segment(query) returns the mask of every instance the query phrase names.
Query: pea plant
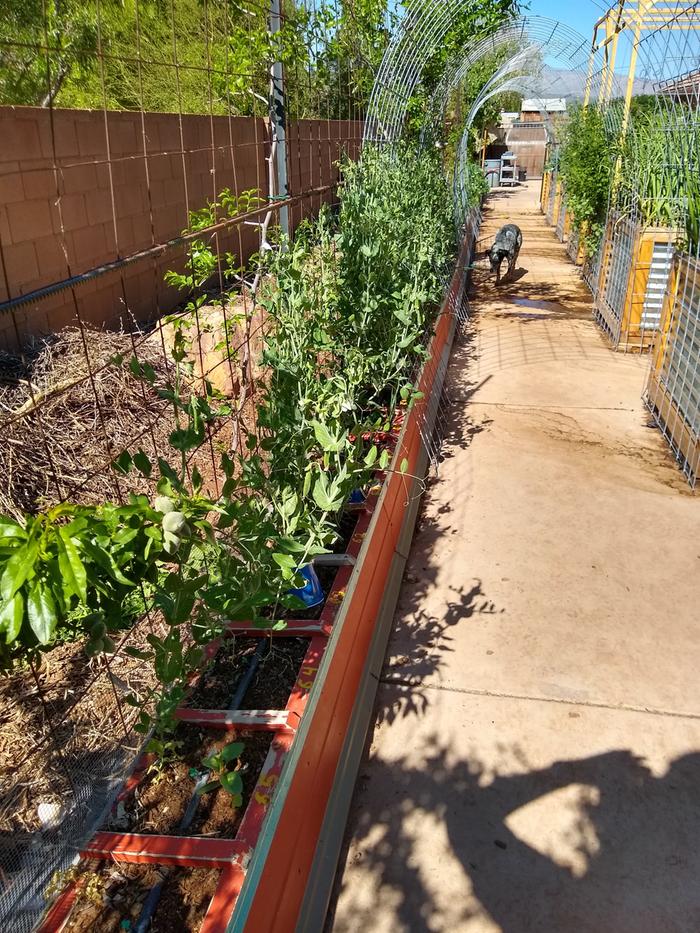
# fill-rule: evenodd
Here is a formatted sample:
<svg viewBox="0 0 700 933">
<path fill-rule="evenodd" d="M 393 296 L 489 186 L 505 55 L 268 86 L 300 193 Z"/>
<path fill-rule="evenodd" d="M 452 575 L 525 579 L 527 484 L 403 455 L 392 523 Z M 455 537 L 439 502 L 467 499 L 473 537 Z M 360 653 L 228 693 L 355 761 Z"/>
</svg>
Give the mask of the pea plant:
<svg viewBox="0 0 700 933">
<path fill-rule="evenodd" d="M 227 191 L 191 217 L 190 232 L 202 232 L 189 243 L 187 270 L 166 276 L 185 296 L 185 310 L 172 318 L 173 384 L 156 387 L 154 372 L 134 359 L 122 362 L 174 407 L 176 426 L 169 438 L 173 453 L 152 460 L 141 450 L 123 452 L 112 465 L 123 474 L 135 470 L 154 481 L 156 495 L 131 495 L 127 504 L 63 505 L 20 522 L 0 517 L 0 662 L 5 668 L 50 649 L 58 640 L 84 638 L 89 653 L 112 652 L 118 633 L 135 618 L 124 611 L 130 603 L 153 606 L 159 623 L 144 646 L 127 650 L 153 667 L 155 686 L 144 696 L 128 698 L 138 710 L 135 728 L 148 738 L 148 749 L 162 760 L 177 752 L 175 713 L 204 657 L 204 647 L 223 632 L 227 621 L 250 620 L 262 627 L 280 626 L 279 610 L 299 605 L 289 590 L 302 584 L 300 569 L 333 544 L 339 515 L 352 492 L 368 482 L 374 470 L 388 468 L 389 454 L 375 438 L 390 426 L 397 407 L 415 403 L 414 383 L 451 267 L 455 248 L 450 196 L 436 155 L 367 150 L 358 164 L 345 163 L 338 212 L 326 211 L 297 230 L 294 240 L 254 258 L 260 285 L 257 296 L 268 316 L 262 363 L 266 373 L 257 404 L 257 434 L 249 437 L 246 455 L 222 453 L 223 489 L 212 498 L 192 458 L 214 425 L 232 416 L 232 405 L 206 382 L 193 392 L 189 333 L 213 276 L 222 270 L 225 288 L 216 299 L 224 308 L 241 287 L 243 272 L 232 254 L 218 255 L 211 229 L 222 217 L 232 218 L 259 205 L 256 191 L 236 197 Z M 204 764 L 219 784 L 237 797 L 239 742 Z"/>
</svg>

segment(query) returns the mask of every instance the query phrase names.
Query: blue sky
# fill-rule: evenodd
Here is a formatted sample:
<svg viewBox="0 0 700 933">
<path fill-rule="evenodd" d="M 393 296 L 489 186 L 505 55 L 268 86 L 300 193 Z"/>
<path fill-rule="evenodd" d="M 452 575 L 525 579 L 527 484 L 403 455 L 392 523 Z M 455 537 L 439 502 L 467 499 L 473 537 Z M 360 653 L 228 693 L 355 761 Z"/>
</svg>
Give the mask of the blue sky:
<svg viewBox="0 0 700 933">
<path fill-rule="evenodd" d="M 542 16 L 561 21 L 581 33 L 587 38 L 591 37 L 593 25 L 609 5 L 591 0 L 550 0 L 532 0 L 529 4 L 529 13 Z"/>
</svg>

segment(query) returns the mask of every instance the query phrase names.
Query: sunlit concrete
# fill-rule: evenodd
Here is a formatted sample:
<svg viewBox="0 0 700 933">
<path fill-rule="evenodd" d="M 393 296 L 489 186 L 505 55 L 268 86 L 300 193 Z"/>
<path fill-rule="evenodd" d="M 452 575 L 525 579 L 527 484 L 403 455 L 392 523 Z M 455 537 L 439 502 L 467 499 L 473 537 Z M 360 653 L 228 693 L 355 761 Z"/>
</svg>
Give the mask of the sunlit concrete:
<svg viewBox="0 0 700 933">
<path fill-rule="evenodd" d="M 700 509 L 641 404 L 647 359 L 612 353 L 590 318 L 590 294 L 537 208 L 538 182 L 491 196 L 483 228 L 482 249 L 502 222 L 519 223 L 524 241 L 516 279 L 497 288 L 482 259 L 475 265 L 471 322 L 454 349 L 449 377 L 451 400 L 441 470 L 429 489 L 408 565 L 380 689 L 373 746 L 358 783 L 348 831 L 348 857 L 341 868 L 328 929 L 339 933 L 428 930 L 473 933 L 697 933 L 700 929 L 700 716 Z"/>
</svg>

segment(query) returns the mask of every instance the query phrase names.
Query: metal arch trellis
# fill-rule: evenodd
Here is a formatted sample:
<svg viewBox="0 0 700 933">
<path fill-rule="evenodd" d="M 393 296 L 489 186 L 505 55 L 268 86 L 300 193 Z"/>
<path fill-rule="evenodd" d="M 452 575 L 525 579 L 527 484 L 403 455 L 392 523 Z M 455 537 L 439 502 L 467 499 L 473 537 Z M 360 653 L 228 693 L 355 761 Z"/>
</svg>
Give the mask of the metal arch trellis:
<svg viewBox="0 0 700 933">
<path fill-rule="evenodd" d="M 419 83 L 426 64 L 438 48 L 468 0 L 459 0 L 447 7 L 438 0 L 425 0 L 406 15 L 385 52 L 370 100 L 364 134 L 364 142 L 393 143 L 400 138 L 404 125 L 409 100 Z M 572 29 L 558 21 L 536 16 L 522 16 L 495 31 L 492 35 L 479 39 L 449 65 L 433 95 L 428 108 L 429 120 L 439 118 L 450 94 L 474 64 L 490 53 L 512 44 L 517 56 L 526 42 L 546 51 L 547 56 L 567 62 L 572 70 L 585 72 L 588 61 L 589 41 Z M 602 74 L 602 53 L 596 57 L 601 63 L 598 75 Z"/>
<path fill-rule="evenodd" d="M 432 96 L 429 111 L 433 120 L 439 120 L 452 90 L 463 81 L 471 67 L 487 53 L 512 45 L 515 51 L 514 59 L 519 54 L 518 50 L 526 41 L 532 50 L 566 64 L 568 69 L 575 72 L 585 73 L 588 56 L 587 40 L 563 23 L 543 17 L 529 16 L 504 27 L 485 40 L 466 50 L 464 54 L 451 63 Z"/>
<path fill-rule="evenodd" d="M 476 114 L 491 98 L 508 91 L 533 93 L 533 87 L 527 82 L 527 76 L 510 77 L 502 83 L 495 83 L 482 91 L 470 110 L 456 152 L 453 173 L 453 191 L 455 222 L 458 228 L 462 225 L 470 210 L 469 184 L 470 172 L 473 168 L 469 152 L 469 140 L 471 125 Z M 535 97 L 542 105 L 539 109 L 549 144 L 555 139 L 555 133 L 551 118 L 541 100 L 539 93 L 535 93 Z"/>
<path fill-rule="evenodd" d="M 595 79 L 602 80 L 604 73 L 602 53 L 590 57 L 600 65 L 592 77 L 589 68 L 588 42 L 584 37 L 563 23 L 545 17 L 523 16 L 471 44 L 450 62 L 429 101 L 421 136 L 423 144 L 437 132 L 452 93 L 465 79 L 473 66 L 494 53 L 506 53 L 507 57 L 481 90 L 469 113 L 457 151 L 453 181 L 455 219 L 458 226 L 463 222 L 469 208 L 468 188 L 469 184 L 468 135 L 470 126 L 478 110 L 493 96 L 507 90 L 525 90 L 539 98 L 544 97 L 545 83 L 541 77 L 545 58 L 565 63 L 568 71 L 580 74 L 581 95 L 588 79 L 589 88 Z M 378 144 L 394 144 L 400 137 L 405 123 L 410 98 L 420 81 L 425 66 L 442 41 L 462 8 L 461 2 L 446 7 L 432 0 L 415 8 L 406 16 L 385 53 L 371 96 L 363 141 Z"/>
</svg>

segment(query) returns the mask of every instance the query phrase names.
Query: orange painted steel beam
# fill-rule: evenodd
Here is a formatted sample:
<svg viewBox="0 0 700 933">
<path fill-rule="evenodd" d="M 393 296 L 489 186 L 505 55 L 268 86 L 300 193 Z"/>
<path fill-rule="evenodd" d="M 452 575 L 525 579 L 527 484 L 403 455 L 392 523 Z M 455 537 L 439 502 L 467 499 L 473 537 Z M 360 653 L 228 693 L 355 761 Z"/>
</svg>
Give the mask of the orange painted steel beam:
<svg viewBox="0 0 700 933">
<path fill-rule="evenodd" d="M 38 926 L 35 933 L 58 933 L 63 927 L 70 914 L 82 886 L 80 882 L 76 881 L 67 885 L 61 893 L 51 905 L 39 926 Z"/>
<path fill-rule="evenodd" d="M 315 703 L 312 720 L 287 790 L 274 835 L 245 919 L 245 930 L 251 933 L 290 933 L 295 930 L 320 831 L 367 657 L 377 617 L 402 525 L 409 480 L 399 472 L 389 472 L 354 586 L 347 597 L 350 603 Z M 466 243 L 461 252 L 451 287 L 436 324 L 429 361 L 423 369 L 418 387 L 423 396 L 408 413 L 398 445 L 395 462 L 407 459 L 407 475 L 412 472 L 418 461 L 422 443 L 421 426 L 427 413 L 438 364 L 449 337 L 471 243 Z"/>
<path fill-rule="evenodd" d="M 124 862 L 199 867 L 230 867 L 234 862 L 245 864 L 250 852 L 250 847 L 232 839 L 215 839 L 204 837 L 171 836 L 121 833 L 115 832 L 98 832 L 82 850 L 81 855 L 85 858 L 98 858 Z"/>
<path fill-rule="evenodd" d="M 244 871 L 236 866 L 231 866 L 222 871 L 209 907 L 199 929 L 199 933 L 220 933 L 224 930 L 232 908 L 240 892 L 244 877 Z"/>
<path fill-rule="evenodd" d="M 231 622 L 226 625 L 226 631 L 231 634 L 248 637 L 263 636 L 276 638 L 295 637 L 322 634 L 329 634 L 330 630 L 326 624 L 319 620 L 296 620 L 292 619 L 286 621 L 285 628 L 278 630 L 271 630 L 252 625 L 252 623 L 243 621 L 239 622 Z"/>
</svg>

